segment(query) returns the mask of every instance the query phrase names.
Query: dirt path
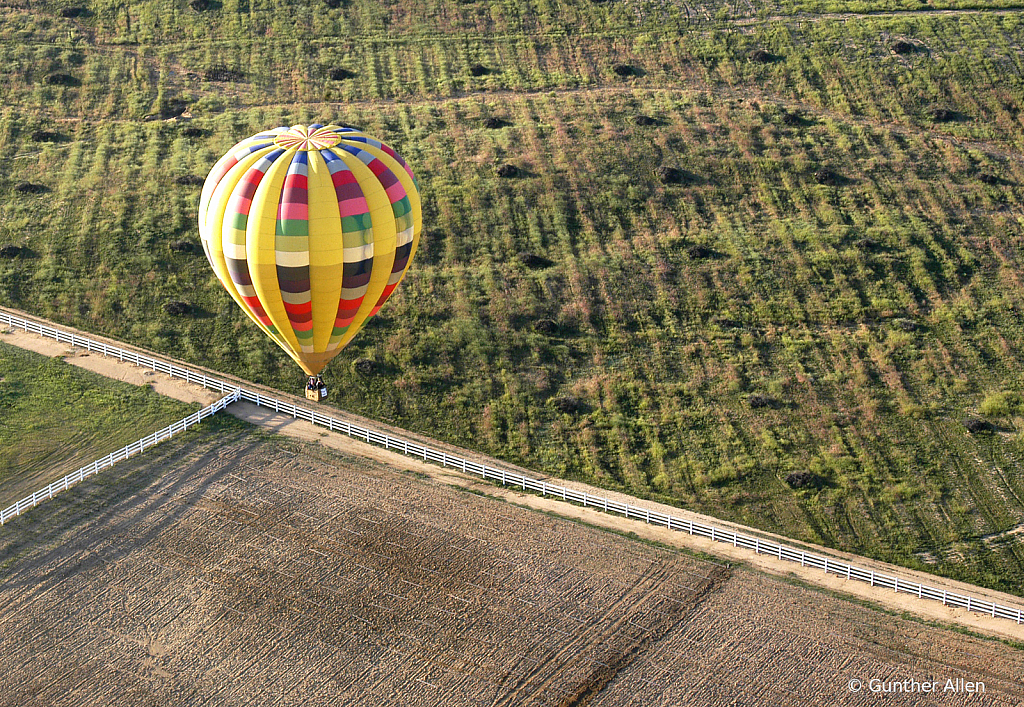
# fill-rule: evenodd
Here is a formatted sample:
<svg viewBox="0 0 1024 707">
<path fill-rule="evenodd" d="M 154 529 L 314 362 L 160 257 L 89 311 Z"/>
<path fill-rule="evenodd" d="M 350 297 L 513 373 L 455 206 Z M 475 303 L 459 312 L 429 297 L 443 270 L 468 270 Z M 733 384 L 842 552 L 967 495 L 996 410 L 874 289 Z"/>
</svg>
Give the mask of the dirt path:
<svg viewBox="0 0 1024 707">
<path fill-rule="evenodd" d="M 638 537 L 678 548 L 706 553 L 731 563 L 736 561 L 777 576 L 790 577 L 813 585 L 872 602 L 888 610 L 908 613 L 923 619 L 942 622 L 1005 639 L 1024 641 L 1024 627 L 1013 623 L 869 585 L 745 549 L 607 513 L 482 482 L 453 469 L 443 468 L 390 450 L 386 450 L 249 403 L 236 403 L 227 410 L 235 417 L 265 429 L 297 439 L 380 462 L 394 468 L 423 474 L 438 482 L 544 512 L 552 513 L 621 533 L 634 533 Z M 428 438 L 325 407 L 334 416 L 367 425 L 475 460 L 621 502 L 738 532 L 754 537 L 769 539 L 881 573 L 891 574 L 959 594 L 968 594 L 1007 606 L 1024 608 L 1024 601 L 1011 595 L 955 581 L 791 539 L 719 519 L 527 470 Z M 131 384 L 152 386 L 155 391 L 179 400 L 207 404 L 218 398 L 219 394 L 189 383 L 29 333 L 0 328 L 0 341 L 49 356 L 62 357 L 69 363 Z M 137 349 L 84 332 L 75 332 L 127 348 Z M 266 390 L 280 398 L 292 397 L 278 391 Z M 8 310 L 23 317 L 25 313 Z"/>
</svg>

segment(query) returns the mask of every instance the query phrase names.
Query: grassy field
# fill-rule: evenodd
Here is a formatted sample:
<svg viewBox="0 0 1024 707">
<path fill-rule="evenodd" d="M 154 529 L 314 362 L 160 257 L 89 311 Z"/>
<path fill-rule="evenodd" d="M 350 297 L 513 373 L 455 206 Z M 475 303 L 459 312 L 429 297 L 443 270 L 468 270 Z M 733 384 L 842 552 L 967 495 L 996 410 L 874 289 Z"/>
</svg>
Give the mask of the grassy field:
<svg viewBox="0 0 1024 707">
<path fill-rule="evenodd" d="M 77 468 L 188 415 L 197 407 L 160 396 L 150 390 L 114 381 L 63 362 L 0 343 L 0 507 L 6 507 Z"/>
<path fill-rule="evenodd" d="M 341 6 L 223 1 L 206 11 L 155 1 L 135 3 L 92 2 L 82 17 L 63 18 L 56 3 L 0 9 L 0 59 L 11 69 L 0 84 L 0 244 L 22 248 L 15 258 L 0 259 L 0 302 L 292 391 L 302 384 L 297 369 L 238 312 L 200 255 L 170 248 L 198 242 L 194 217 L 200 189 L 175 180 L 205 174 L 224 149 L 265 126 L 332 119 L 360 126 L 394 145 L 414 167 L 426 198 L 424 242 L 413 271 L 382 314 L 328 370 L 333 404 L 535 467 L 805 539 L 1018 593 L 1024 584 L 1023 452 L 1024 214 L 1024 24 L 1007 3 L 785 2 L 776 4 L 645 2 L 349 2 Z M 360 356 L 377 360 L 376 373 L 361 376 L 351 365 Z M 193 305 L 188 317 L 164 313 L 171 298 Z M 991 429 L 971 434 L 962 424 L 967 417 L 983 417 Z M 513 179 L 496 176 L 504 163 L 519 168 Z M 43 186 L 42 194 L 18 191 L 23 183 Z M 193 120 L 166 121 L 187 108 Z"/>
</svg>

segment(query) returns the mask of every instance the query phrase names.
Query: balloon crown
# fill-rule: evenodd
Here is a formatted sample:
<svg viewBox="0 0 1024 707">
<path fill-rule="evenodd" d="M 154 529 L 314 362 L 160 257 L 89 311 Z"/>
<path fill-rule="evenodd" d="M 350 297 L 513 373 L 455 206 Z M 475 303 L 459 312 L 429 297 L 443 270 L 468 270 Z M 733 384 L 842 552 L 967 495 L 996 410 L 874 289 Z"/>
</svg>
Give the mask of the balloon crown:
<svg viewBox="0 0 1024 707">
<path fill-rule="evenodd" d="M 338 126 L 309 125 L 311 126 L 295 125 L 279 135 L 274 141 L 275 146 L 287 149 L 296 149 L 304 151 L 322 150 L 335 146 L 341 142 L 343 136 L 338 133 Z"/>
</svg>

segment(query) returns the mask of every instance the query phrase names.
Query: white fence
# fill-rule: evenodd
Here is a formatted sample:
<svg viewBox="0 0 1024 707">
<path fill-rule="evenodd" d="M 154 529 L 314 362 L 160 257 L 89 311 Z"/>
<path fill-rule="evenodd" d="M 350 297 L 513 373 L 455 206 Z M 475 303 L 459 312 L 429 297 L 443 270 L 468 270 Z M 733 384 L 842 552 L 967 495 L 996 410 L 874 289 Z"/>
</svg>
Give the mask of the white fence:
<svg viewBox="0 0 1024 707">
<path fill-rule="evenodd" d="M 191 415 L 107 455 L 102 458 L 71 473 L 0 511 L 0 525 L 36 506 L 44 500 L 48 499 L 106 468 L 118 462 L 140 453 L 146 449 L 170 438 L 220 411 L 238 399 L 238 392 L 233 392 L 227 396 Z"/>
<path fill-rule="evenodd" d="M 230 394 L 209 408 L 242 400 L 390 449 L 491 480 L 593 508 L 710 539 L 821 570 L 831 574 L 918 597 L 940 601 L 945 605 L 1024 623 L 1024 610 L 1000 605 L 984 599 L 950 592 L 824 557 L 770 541 L 740 534 L 726 529 L 649 510 L 488 466 L 348 422 L 256 392 L 250 391 L 204 374 L 44 325 L 0 311 L 0 322 L 125 361 Z M 44 489 L 31 497 L 47 497 Z"/>
</svg>

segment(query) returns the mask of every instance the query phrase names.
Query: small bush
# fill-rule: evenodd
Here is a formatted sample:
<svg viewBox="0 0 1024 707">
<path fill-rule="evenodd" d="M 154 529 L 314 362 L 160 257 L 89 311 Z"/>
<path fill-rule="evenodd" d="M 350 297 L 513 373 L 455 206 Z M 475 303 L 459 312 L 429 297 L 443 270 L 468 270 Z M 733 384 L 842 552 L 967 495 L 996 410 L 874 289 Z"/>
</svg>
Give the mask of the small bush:
<svg viewBox="0 0 1024 707">
<path fill-rule="evenodd" d="M 325 0 L 327 7 L 331 9 L 337 9 L 342 6 L 346 4 L 346 0 Z"/>
<path fill-rule="evenodd" d="M 28 194 L 40 194 L 50 192 L 50 188 L 44 185 L 26 182 L 15 184 L 14 190 L 19 193 Z"/>
<path fill-rule="evenodd" d="M 687 255 L 690 259 L 697 260 L 717 257 L 718 253 L 712 249 L 699 245 L 691 245 L 686 250 Z"/>
<path fill-rule="evenodd" d="M 191 241 L 187 240 L 180 240 L 169 243 L 169 247 L 172 252 L 183 253 L 195 253 L 200 251 L 201 249 L 198 245 Z"/>
<path fill-rule="evenodd" d="M 918 51 L 918 46 L 910 42 L 903 40 L 898 40 L 891 44 L 890 47 L 891 51 L 900 55 L 912 54 Z"/>
<path fill-rule="evenodd" d="M 501 178 L 511 178 L 519 175 L 519 169 L 514 165 L 505 163 L 497 167 L 496 171 L 496 175 Z"/>
<path fill-rule="evenodd" d="M 0 258 L 9 259 L 19 258 L 23 253 L 23 249 L 17 245 L 9 244 L 8 245 L 0 246 Z"/>
<path fill-rule="evenodd" d="M 511 125 L 511 123 L 503 119 L 496 117 L 489 117 L 483 121 L 484 127 L 490 129 L 499 129 Z"/>
<path fill-rule="evenodd" d="M 66 140 L 65 136 L 57 132 L 41 130 L 35 130 L 30 135 L 30 139 L 35 142 L 61 142 Z"/>
<path fill-rule="evenodd" d="M 912 332 L 916 331 L 918 327 L 917 323 L 910 319 L 904 318 L 898 318 L 892 321 L 896 326 L 905 332 Z"/>
<path fill-rule="evenodd" d="M 612 71 L 618 76 L 624 78 L 635 77 L 641 74 L 640 70 L 636 67 L 628 64 L 617 63 L 612 66 Z"/>
<path fill-rule="evenodd" d="M 75 18 L 85 18 L 92 15 L 91 11 L 84 7 L 80 6 L 73 6 L 61 9 L 60 13 L 59 13 L 62 18 L 74 19 Z"/>
<path fill-rule="evenodd" d="M 180 99 L 171 99 L 162 103 L 159 109 L 158 117 L 167 119 L 178 116 L 185 112 L 189 105 L 184 101 Z"/>
<path fill-rule="evenodd" d="M 336 81 L 341 81 L 355 78 L 358 75 L 354 72 L 344 68 L 338 67 L 331 70 L 329 74 L 330 79 Z"/>
<path fill-rule="evenodd" d="M 993 430 L 993 425 L 987 421 L 977 418 L 968 418 L 963 421 L 964 426 L 971 434 L 990 432 Z"/>
<path fill-rule="evenodd" d="M 189 7 L 196 12 L 203 12 L 208 10 L 211 8 L 212 4 L 210 0 L 192 0 L 189 3 Z"/>
<path fill-rule="evenodd" d="M 579 412 L 583 409 L 582 401 L 573 396 L 567 395 L 549 399 L 549 404 L 557 410 L 565 414 L 573 414 Z"/>
<path fill-rule="evenodd" d="M 876 240 L 866 237 L 857 240 L 855 244 L 860 250 L 869 251 L 874 250 L 879 247 L 880 244 Z"/>
<path fill-rule="evenodd" d="M 830 186 L 839 186 L 847 182 L 846 178 L 830 168 L 821 168 L 814 173 L 814 179 L 818 184 Z"/>
<path fill-rule="evenodd" d="M 983 172 L 978 175 L 979 181 L 985 184 L 995 186 L 1005 184 L 1006 181 L 995 175 L 987 172 Z"/>
<path fill-rule="evenodd" d="M 785 480 L 788 485 L 792 488 L 804 488 L 812 486 L 814 484 L 815 478 L 812 473 L 805 471 L 795 472 L 788 475 Z"/>
<path fill-rule="evenodd" d="M 174 178 L 174 183 L 179 185 L 188 186 L 202 186 L 205 180 L 203 178 L 196 175 L 181 175 Z"/>
<path fill-rule="evenodd" d="M 768 396 L 761 394 L 753 394 L 748 400 L 749 405 L 753 409 L 774 408 L 778 407 L 778 402 L 774 399 Z"/>
<path fill-rule="evenodd" d="M 244 81 L 245 75 L 241 72 L 223 67 L 215 67 L 204 71 L 204 77 L 207 81 L 218 82 L 239 82 Z"/>
<path fill-rule="evenodd" d="M 163 308 L 165 312 L 173 316 L 182 316 L 190 314 L 192 311 L 192 306 L 186 302 L 178 300 L 170 300 L 164 303 Z"/>
<path fill-rule="evenodd" d="M 1024 398 L 1018 393 L 1010 391 L 1005 391 L 988 395 L 982 403 L 980 407 L 980 412 L 987 417 L 1004 417 L 1021 412 L 1024 408 Z"/>
<path fill-rule="evenodd" d="M 659 180 L 665 184 L 692 184 L 699 181 L 696 175 L 678 168 L 666 166 L 662 166 L 656 170 L 656 174 Z"/>
<path fill-rule="evenodd" d="M 748 60 L 754 63 L 767 64 L 775 62 L 778 58 L 771 53 L 763 49 L 756 49 L 748 54 Z"/>
<path fill-rule="evenodd" d="M 375 361 L 369 358 L 358 358 L 353 363 L 353 367 L 355 371 L 363 375 L 368 375 L 372 374 L 376 371 L 377 365 Z"/>
<path fill-rule="evenodd" d="M 205 136 L 205 131 L 202 129 L 194 126 L 190 126 L 182 129 L 179 133 L 184 137 L 192 138 L 197 137 L 201 137 Z"/>
<path fill-rule="evenodd" d="M 792 112 L 784 110 L 781 115 L 781 120 L 783 124 L 791 127 L 803 125 L 806 122 L 799 112 Z"/>
<path fill-rule="evenodd" d="M 958 116 L 956 112 L 946 107 L 938 106 L 931 106 L 926 111 L 927 115 L 931 118 L 931 120 L 937 123 L 951 122 L 956 120 Z"/>
<path fill-rule="evenodd" d="M 549 267 L 553 265 L 553 261 L 549 259 L 530 252 L 523 251 L 523 252 L 518 253 L 516 257 L 519 262 L 525 266 L 532 269 L 541 269 Z"/>
<path fill-rule="evenodd" d="M 533 326 L 534 330 L 540 333 L 547 334 L 553 334 L 557 333 L 559 329 L 558 325 L 553 319 L 543 318 L 536 321 Z"/>
<path fill-rule="evenodd" d="M 645 115 L 636 115 L 633 119 L 634 124 L 638 126 L 644 127 L 651 126 L 655 126 L 659 124 L 658 120 L 652 117 Z"/>
<path fill-rule="evenodd" d="M 469 71 L 472 76 L 477 77 L 489 74 L 491 73 L 491 70 L 484 66 L 480 64 L 475 64 L 469 67 Z"/>
<path fill-rule="evenodd" d="M 69 74 L 63 73 L 54 73 L 45 77 L 44 82 L 48 85 L 55 86 L 76 87 L 81 85 L 80 80 Z"/>
</svg>

